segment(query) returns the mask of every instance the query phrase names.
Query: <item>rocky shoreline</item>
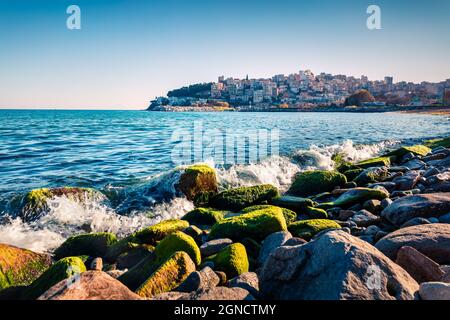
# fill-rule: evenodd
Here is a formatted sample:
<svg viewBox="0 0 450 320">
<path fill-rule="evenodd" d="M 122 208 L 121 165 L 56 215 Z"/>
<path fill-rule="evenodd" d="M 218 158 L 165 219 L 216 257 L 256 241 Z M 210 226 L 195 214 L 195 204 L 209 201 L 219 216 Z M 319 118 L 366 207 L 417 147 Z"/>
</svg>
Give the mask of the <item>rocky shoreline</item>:
<svg viewBox="0 0 450 320">
<path fill-rule="evenodd" d="M 347 162 L 343 155 L 337 154 L 333 157 L 337 167 L 332 171 L 305 171 L 297 174 L 285 195 L 272 185 L 260 185 L 219 191 L 215 170 L 205 165 L 195 165 L 184 169 L 175 188 L 197 207 L 179 219 L 166 220 L 120 239 L 114 234 L 105 232 L 76 235 L 68 239 L 51 254 L 38 253 L 0 243 L 0 299 L 79 300 L 95 299 L 114 300 L 335 300 L 450 300 L 450 138 L 425 141 L 422 145 L 402 147 L 375 158 L 356 163 Z M 33 190 L 22 200 L 21 219 L 32 220 L 47 213 L 47 199 L 63 195 L 76 202 L 89 198 L 108 201 L 106 197 L 95 189 L 66 188 Z"/>
</svg>

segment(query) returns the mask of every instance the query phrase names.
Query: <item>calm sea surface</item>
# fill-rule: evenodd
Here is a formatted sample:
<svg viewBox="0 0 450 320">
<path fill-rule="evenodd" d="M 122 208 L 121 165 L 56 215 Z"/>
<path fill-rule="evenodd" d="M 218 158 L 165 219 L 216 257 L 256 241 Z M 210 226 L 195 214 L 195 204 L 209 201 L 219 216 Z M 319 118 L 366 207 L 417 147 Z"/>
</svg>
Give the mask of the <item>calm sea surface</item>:
<svg viewBox="0 0 450 320">
<path fill-rule="evenodd" d="M 172 150 L 178 143 L 184 132 L 194 132 L 194 123 L 201 124 L 203 130 L 230 130 L 234 132 L 246 132 L 256 129 L 279 130 L 279 146 L 280 154 L 288 156 L 299 149 L 308 149 L 311 145 L 326 146 L 342 143 L 346 140 L 352 140 L 354 144 L 372 144 L 387 140 L 406 140 L 448 135 L 450 131 L 450 123 L 446 117 L 408 114 L 297 113 L 169 113 L 134 111 L 88 111 L 0 110 L 0 213 L 10 197 L 34 188 L 64 186 L 87 186 L 101 189 L 107 186 L 124 186 L 172 168 L 176 165 L 171 159 Z M 176 138 L 172 138 L 175 132 L 181 133 Z"/>
</svg>

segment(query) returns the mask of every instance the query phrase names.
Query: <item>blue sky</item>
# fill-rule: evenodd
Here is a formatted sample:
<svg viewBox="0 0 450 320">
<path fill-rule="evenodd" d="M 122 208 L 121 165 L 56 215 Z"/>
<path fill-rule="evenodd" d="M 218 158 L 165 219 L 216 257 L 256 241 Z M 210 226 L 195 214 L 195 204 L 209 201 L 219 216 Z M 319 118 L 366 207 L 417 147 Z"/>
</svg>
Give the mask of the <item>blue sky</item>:
<svg viewBox="0 0 450 320">
<path fill-rule="evenodd" d="M 346 0 L 339 1 L 323 0 L 308 1 L 280 0 L 275 1 L 257 0 L 124 0 L 120 1 L 92 0 L 0 0 L 0 108 L 96 108 L 143 109 L 148 105 L 148 101 L 158 95 L 163 95 L 170 89 L 191 83 L 215 81 L 219 75 L 238 77 L 267 77 L 280 73 L 286 74 L 309 68 L 315 73 L 326 72 L 359 76 L 363 74 L 372 79 L 381 79 L 386 75 L 394 75 L 394 81 L 441 81 L 450 77 L 450 18 L 450 0 L 415 1 L 411 0 L 382 1 Z M 76 3 L 81 9 L 82 30 L 67 30 L 66 25 L 66 7 Z M 366 26 L 366 9 L 371 3 L 381 7 L 382 30 L 368 30 Z"/>
</svg>

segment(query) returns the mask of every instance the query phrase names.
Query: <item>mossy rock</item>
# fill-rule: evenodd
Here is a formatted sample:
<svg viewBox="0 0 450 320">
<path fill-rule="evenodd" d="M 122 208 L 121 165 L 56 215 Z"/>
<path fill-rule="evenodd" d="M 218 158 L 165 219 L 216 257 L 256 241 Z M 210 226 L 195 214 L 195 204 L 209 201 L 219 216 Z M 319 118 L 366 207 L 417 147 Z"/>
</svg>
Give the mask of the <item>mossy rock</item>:
<svg viewBox="0 0 450 320">
<path fill-rule="evenodd" d="M 212 225 L 222 220 L 226 212 L 208 208 L 196 208 L 185 215 L 180 219 L 188 221 L 192 225 Z"/>
<path fill-rule="evenodd" d="M 30 250 L 18 248 L 10 245 L 0 244 L 0 291 L 9 287 L 21 286 L 25 286 L 30 284 L 44 272 L 51 264 L 51 259 L 49 255 L 36 253 Z"/>
<path fill-rule="evenodd" d="M 267 184 L 265 185 L 261 185 L 249 187 L 243 187 L 227 190 L 220 193 L 211 198 L 210 203 L 212 207 L 224 210 L 229 210 L 237 212 L 247 207 L 254 205 L 262 204 L 269 201 L 275 197 L 279 196 L 278 189 L 272 185 Z"/>
<path fill-rule="evenodd" d="M 441 147 L 450 148 L 450 137 L 445 137 L 447 138 L 442 138 L 429 140 L 425 141 L 425 145 L 430 148 L 433 149 L 439 147 Z"/>
<path fill-rule="evenodd" d="M 349 207 L 353 205 L 358 203 L 363 204 L 365 201 L 373 199 L 378 200 L 382 200 L 388 197 L 390 195 L 386 191 L 378 189 L 364 188 L 355 188 L 346 192 L 339 197 L 332 205 L 336 207 L 340 207 L 342 208 Z"/>
<path fill-rule="evenodd" d="M 412 153 L 419 156 L 425 156 L 431 152 L 431 150 L 429 147 L 422 145 L 416 145 L 414 146 L 404 146 L 399 148 L 384 155 L 385 157 L 389 157 L 393 156 L 399 159 L 401 158 L 408 153 Z"/>
<path fill-rule="evenodd" d="M 214 263 L 214 270 L 221 271 L 226 273 L 228 279 L 231 279 L 243 273 L 248 272 L 249 268 L 249 263 L 247 254 L 245 246 L 240 243 L 234 243 L 226 247 L 216 254 L 207 258 L 205 261 L 210 261 Z"/>
<path fill-rule="evenodd" d="M 357 166 L 365 169 L 368 168 L 372 167 L 389 166 L 394 162 L 396 158 L 393 156 L 384 156 L 382 157 L 378 157 L 362 161 L 358 163 L 357 162 Z"/>
<path fill-rule="evenodd" d="M 117 269 L 123 270 L 124 269 L 129 269 L 135 266 L 141 261 L 151 255 L 155 248 L 150 245 L 142 245 L 136 244 L 133 248 L 121 254 L 117 259 Z"/>
<path fill-rule="evenodd" d="M 177 231 L 181 231 L 189 227 L 189 222 L 184 220 L 175 219 L 165 220 L 159 223 L 149 227 L 145 228 L 118 241 L 109 247 L 105 258 L 109 261 L 115 261 L 119 255 L 123 254 L 123 253 L 139 244 L 143 244 L 154 245 L 168 235 Z"/>
<path fill-rule="evenodd" d="M 305 197 L 331 191 L 338 186 L 343 186 L 347 182 L 347 178 L 342 174 L 336 171 L 315 170 L 313 171 L 307 171 L 300 173 L 295 177 L 294 181 L 289 190 L 288 194 L 296 196 Z"/>
<path fill-rule="evenodd" d="M 195 264 L 187 253 L 183 252 L 175 252 L 143 283 L 139 287 L 135 292 L 140 296 L 149 298 L 158 294 L 171 291 L 179 286 L 190 274 L 196 270 Z"/>
<path fill-rule="evenodd" d="M 287 230 L 286 222 L 281 208 L 275 207 L 271 207 L 265 209 L 253 211 L 248 213 L 233 217 L 227 218 L 213 225 L 208 236 L 209 239 L 228 238 L 235 240 L 239 240 L 248 237 L 258 240 L 262 240 L 268 235 L 275 232 Z"/>
<path fill-rule="evenodd" d="M 348 170 L 343 173 L 346 177 L 348 181 L 352 181 L 363 172 L 364 172 L 364 169 L 360 168 L 355 168 L 357 169 L 352 169 Z"/>
<path fill-rule="evenodd" d="M 286 208 L 291 210 L 297 213 L 298 214 L 302 212 L 308 207 L 313 207 L 317 204 L 316 203 L 310 199 L 306 198 L 299 197 L 293 196 L 283 196 L 272 199 L 271 204 L 282 208 Z"/>
<path fill-rule="evenodd" d="M 45 292 L 53 286 L 61 281 L 69 278 L 75 275 L 86 271 L 86 268 L 82 260 L 78 257 L 67 257 L 62 259 L 61 259 L 54 264 L 48 269 L 27 288 L 24 294 L 24 299 L 36 299 Z"/>
<path fill-rule="evenodd" d="M 195 241 L 192 237 L 182 232 L 179 231 L 169 235 L 160 242 L 159 242 L 154 251 L 156 258 L 157 262 L 161 262 L 167 260 L 168 257 L 177 251 L 183 251 L 189 254 L 192 260 L 196 265 L 200 265 L 201 261 L 201 255 L 200 250 Z"/>
<path fill-rule="evenodd" d="M 287 224 L 289 224 L 297 220 L 297 213 L 289 209 L 285 208 L 281 208 L 283 213 L 283 215 Z M 273 207 L 277 207 L 276 206 L 270 205 L 256 205 L 249 207 L 245 208 L 240 212 L 243 213 L 243 214 L 258 210 L 265 209 Z"/>
<path fill-rule="evenodd" d="M 69 238 L 59 247 L 54 252 L 56 259 L 60 259 L 66 257 L 72 256 L 87 255 L 93 257 L 104 257 L 109 247 L 118 241 L 114 234 L 106 232 L 98 233 L 84 234 L 73 236 Z"/>
<path fill-rule="evenodd" d="M 181 232 L 176 232 L 169 235 L 160 242 L 158 244 L 152 253 L 122 275 L 117 279 L 134 291 L 140 286 L 171 256 L 176 252 L 182 251 L 189 255 L 195 265 L 199 265 L 201 262 L 201 255 L 200 250 L 193 238 Z"/>
<path fill-rule="evenodd" d="M 370 183 L 373 183 L 381 181 L 388 177 L 389 175 L 387 168 L 383 167 L 373 167 L 375 168 L 370 168 L 366 169 L 362 172 L 355 178 L 352 180 L 359 186 L 364 186 Z"/>
<path fill-rule="evenodd" d="M 176 187 L 179 190 L 185 195 L 188 200 L 193 201 L 196 197 L 198 195 L 202 193 L 209 192 L 217 193 L 218 187 L 217 179 L 215 170 L 209 166 L 205 164 L 198 164 L 189 167 L 185 169 L 180 178 L 179 182 Z"/>
<path fill-rule="evenodd" d="M 298 221 L 290 225 L 288 229 L 293 236 L 302 238 L 306 240 L 309 240 L 315 235 L 319 232 L 328 229 L 338 229 L 342 227 L 339 224 L 332 220 L 324 219 L 313 219 L 309 220 Z"/>
<path fill-rule="evenodd" d="M 328 215 L 326 211 L 322 209 L 318 208 L 311 207 L 307 207 L 305 211 L 305 214 L 311 219 L 328 219 Z"/>
<path fill-rule="evenodd" d="M 75 202 L 96 201 L 105 201 L 108 199 L 100 192 L 91 188 L 69 187 L 64 187 L 60 188 L 47 188 L 35 189 L 27 193 L 23 199 L 21 204 L 20 215 L 23 220 L 28 221 L 35 220 L 48 213 L 50 209 L 48 205 L 48 200 L 57 197 L 66 197 L 70 200 Z"/>
</svg>

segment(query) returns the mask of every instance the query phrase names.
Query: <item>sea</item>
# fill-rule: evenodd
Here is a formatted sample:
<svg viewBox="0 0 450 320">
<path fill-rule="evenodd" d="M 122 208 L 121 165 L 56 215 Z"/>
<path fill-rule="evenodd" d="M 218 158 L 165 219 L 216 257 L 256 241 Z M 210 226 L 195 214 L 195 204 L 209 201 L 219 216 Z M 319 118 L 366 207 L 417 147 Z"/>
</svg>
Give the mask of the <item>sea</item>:
<svg viewBox="0 0 450 320">
<path fill-rule="evenodd" d="M 0 110 L 0 243 L 6 243 L 40 252 L 52 251 L 70 236 L 78 233 L 108 231 L 124 236 L 137 230 L 169 218 L 178 218 L 193 208 L 193 204 L 180 195 L 175 186 L 182 167 L 196 163 L 206 163 L 217 168 L 220 189 L 270 183 L 285 191 L 298 171 L 314 169 L 330 169 L 334 167 L 333 155 L 340 154 L 350 161 L 358 161 L 378 155 L 401 144 L 415 144 L 427 139 L 450 136 L 450 122 L 447 117 L 423 114 L 371 113 L 218 112 L 206 113 L 88 110 L 7 110 Z M 66 186 L 95 188 L 106 195 L 108 202 L 75 203 L 64 197 L 49 199 L 50 212 L 34 221 L 24 221 L 19 217 L 21 200 L 30 190 Z"/>
</svg>

